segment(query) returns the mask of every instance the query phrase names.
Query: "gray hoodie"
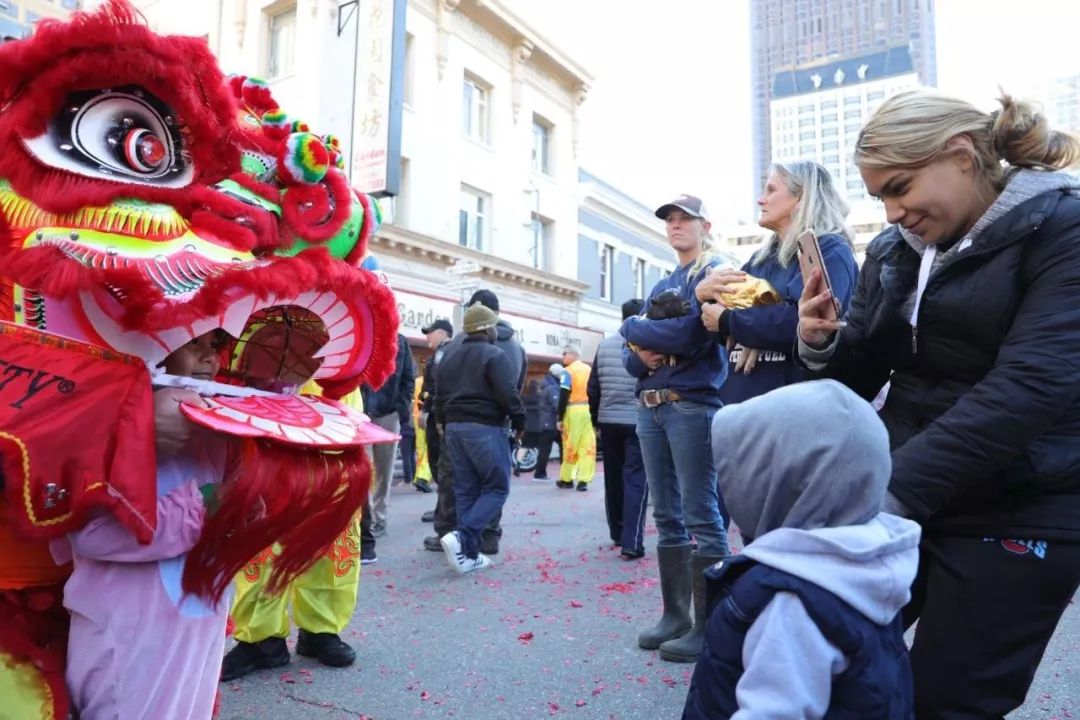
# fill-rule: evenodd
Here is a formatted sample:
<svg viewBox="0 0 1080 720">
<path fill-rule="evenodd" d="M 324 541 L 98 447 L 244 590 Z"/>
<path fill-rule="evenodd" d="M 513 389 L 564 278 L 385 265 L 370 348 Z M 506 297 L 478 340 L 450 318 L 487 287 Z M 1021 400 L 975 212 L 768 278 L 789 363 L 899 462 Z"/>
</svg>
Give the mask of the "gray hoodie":
<svg viewBox="0 0 1080 720">
<path fill-rule="evenodd" d="M 720 410 L 713 420 L 712 439 L 720 490 L 734 522 L 754 540 L 742 551 L 748 557 L 829 590 L 877 625 L 889 624 L 908 601 L 918 562 L 919 525 L 880 511 L 892 470 L 887 432 L 871 406 L 839 382 L 818 381 L 795 384 Z M 828 707 L 832 678 L 844 670 L 847 662 L 840 650 L 825 640 L 794 594 L 779 593 L 750 627 L 743 648 L 744 673 L 736 689 L 741 710 L 733 717 L 821 717 Z"/>
</svg>

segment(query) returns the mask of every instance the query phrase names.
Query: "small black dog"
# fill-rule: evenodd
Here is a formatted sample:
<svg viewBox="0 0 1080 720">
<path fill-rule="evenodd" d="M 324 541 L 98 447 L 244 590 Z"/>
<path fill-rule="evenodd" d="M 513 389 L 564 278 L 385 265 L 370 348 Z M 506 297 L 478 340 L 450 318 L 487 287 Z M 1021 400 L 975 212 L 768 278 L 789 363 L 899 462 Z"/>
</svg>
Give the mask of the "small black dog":
<svg viewBox="0 0 1080 720">
<path fill-rule="evenodd" d="M 662 292 L 652 299 L 646 314 L 647 318 L 653 320 L 667 319 L 685 316 L 691 312 L 691 303 L 682 294 L 679 290 L 672 288 Z"/>
</svg>

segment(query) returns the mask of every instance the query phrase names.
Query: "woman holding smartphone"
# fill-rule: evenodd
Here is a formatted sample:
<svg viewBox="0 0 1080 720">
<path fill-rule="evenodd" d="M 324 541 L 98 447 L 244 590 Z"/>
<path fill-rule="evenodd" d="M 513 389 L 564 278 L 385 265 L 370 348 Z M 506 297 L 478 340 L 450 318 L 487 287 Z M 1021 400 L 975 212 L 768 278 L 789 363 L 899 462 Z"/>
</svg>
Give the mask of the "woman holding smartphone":
<svg viewBox="0 0 1080 720">
<path fill-rule="evenodd" d="M 702 322 L 708 330 L 718 334 L 720 342 L 728 344 L 730 373 L 720 392 L 723 404 L 736 403 L 803 379 L 806 374 L 794 356 L 798 318 L 798 302 L 804 288 L 797 255 L 799 237 L 808 230 L 816 235 L 824 265 L 842 309 L 846 309 L 855 286 L 858 271 L 849 232 L 845 226 L 848 207 L 837 191 L 830 175 L 824 167 L 811 161 L 775 164 L 761 195 L 757 200 L 760 210 L 759 224 L 774 234 L 741 270 L 715 270 L 697 286 L 696 296 L 702 303 Z M 739 309 L 725 308 L 724 299 L 748 275 L 767 280 L 783 298 L 779 304 Z M 722 448 L 723 438 L 714 438 L 714 448 Z"/>
<path fill-rule="evenodd" d="M 919 620 L 911 653 L 917 718 L 1001 717 L 1021 705 L 1055 626 L 1080 584 L 1080 185 L 1075 176 L 1053 170 L 1075 165 L 1080 158 L 1078 140 L 1053 130 L 1029 106 L 1004 96 L 999 110 L 988 114 L 964 101 L 916 90 L 886 100 L 862 130 L 853 155 L 869 192 L 883 201 L 891 226 L 872 242 L 844 327 L 830 311 L 830 295 L 815 272 L 800 299 L 799 355 L 810 368 L 842 381 L 869 401 L 891 377 L 891 389 L 881 413 L 892 444 L 892 473 L 886 510 L 915 519 L 923 525 L 920 568 L 904 618 L 907 625 Z"/>
</svg>

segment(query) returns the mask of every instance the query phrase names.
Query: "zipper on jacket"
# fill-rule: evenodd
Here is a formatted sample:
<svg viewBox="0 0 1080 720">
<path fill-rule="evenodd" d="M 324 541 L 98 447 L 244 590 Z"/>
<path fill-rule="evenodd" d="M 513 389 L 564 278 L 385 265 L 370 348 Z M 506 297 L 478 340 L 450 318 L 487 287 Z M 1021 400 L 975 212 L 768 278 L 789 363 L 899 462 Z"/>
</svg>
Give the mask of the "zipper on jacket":
<svg viewBox="0 0 1080 720">
<path fill-rule="evenodd" d="M 917 325 L 912 325 L 912 354 L 917 356 L 918 348 L 917 329 Z"/>
</svg>

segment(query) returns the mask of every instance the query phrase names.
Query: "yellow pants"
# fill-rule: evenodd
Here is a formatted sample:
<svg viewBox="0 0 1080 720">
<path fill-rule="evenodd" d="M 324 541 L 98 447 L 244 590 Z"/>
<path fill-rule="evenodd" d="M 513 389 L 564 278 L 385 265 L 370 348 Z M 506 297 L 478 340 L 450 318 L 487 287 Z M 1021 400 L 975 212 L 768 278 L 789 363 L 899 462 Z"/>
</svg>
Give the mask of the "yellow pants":
<svg viewBox="0 0 1080 720">
<path fill-rule="evenodd" d="M 0 698 L 4 698 L 0 709 L 0 720 L 55 720 L 53 697 L 50 688 L 37 668 L 29 661 L 18 661 L 13 657 L 0 652 Z"/>
<path fill-rule="evenodd" d="M 291 601 L 294 620 L 297 626 L 311 633 L 342 633 L 355 611 L 360 573 L 360 520 L 358 514 L 328 551 L 306 572 L 295 580 L 284 593 L 274 596 L 264 591 L 275 549 L 270 547 L 251 561 L 236 578 L 236 595 L 231 612 L 235 625 L 236 640 L 253 643 L 272 637 L 287 637 L 290 628 L 287 607 Z"/>
<path fill-rule="evenodd" d="M 417 424 L 415 431 L 416 457 L 416 467 L 415 480 L 422 481 L 430 482 L 432 478 L 429 465 L 426 437 L 426 430 Z"/>
<path fill-rule="evenodd" d="M 562 439 L 562 459 L 560 477 L 561 481 L 575 481 L 589 483 L 595 475 L 596 463 L 596 439 L 588 406 L 583 404 L 568 407 L 563 418 Z"/>
</svg>

